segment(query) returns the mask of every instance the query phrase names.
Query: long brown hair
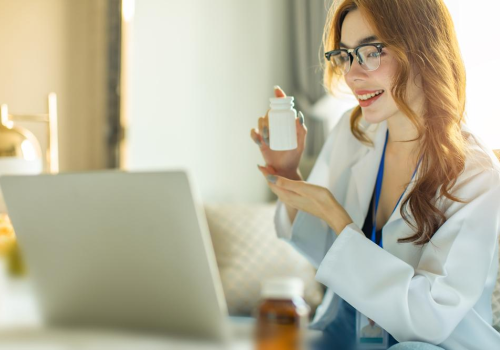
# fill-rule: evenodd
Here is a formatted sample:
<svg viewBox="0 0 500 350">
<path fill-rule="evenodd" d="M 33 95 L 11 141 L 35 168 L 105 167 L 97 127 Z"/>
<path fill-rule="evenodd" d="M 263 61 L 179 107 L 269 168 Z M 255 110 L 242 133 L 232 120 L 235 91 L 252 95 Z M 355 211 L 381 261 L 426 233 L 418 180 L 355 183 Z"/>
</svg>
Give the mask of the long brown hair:
<svg viewBox="0 0 500 350">
<path fill-rule="evenodd" d="M 463 172 L 467 155 L 466 139 L 461 130 L 461 124 L 464 120 L 466 79 L 464 66 L 451 16 L 442 0 L 345 0 L 334 2 L 330 10 L 324 32 L 323 41 L 325 51 L 339 48 L 342 24 L 349 11 L 359 10 L 375 32 L 375 34 L 393 53 L 399 65 L 392 84 L 391 93 L 400 111 L 404 113 L 416 127 L 419 135 L 416 140 L 421 140 L 419 177 L 414 187 L 401 205 L 401 217 L 416 230 L 415 234 L 409 237 L 398 239 L 400 243 L 414 242 L 417 246 L 426 244 L 445 221 L 445 215 L 435 205 L 438 198 L 446 197 L 451 200 L 464 203 L 464 201 L 452 195 L 450 191 L 455 184 L 459 175 Z M 425 105 L 423 116 L 418 116 L 405 101 L 408 80 L 413 71 L 421 76 Z M 336 71 L 325 59 L 324 66 L 324 84 L 331 94 L 344 78 L 342 72 Z M 354 136 L 363 143 L 372 143 L 358 126 L 363 114 L 359 105 L 351 113 L 351 130 Z M 416 223 L 411 223 L 407 212 L 408 205 Z"/>
</svg>

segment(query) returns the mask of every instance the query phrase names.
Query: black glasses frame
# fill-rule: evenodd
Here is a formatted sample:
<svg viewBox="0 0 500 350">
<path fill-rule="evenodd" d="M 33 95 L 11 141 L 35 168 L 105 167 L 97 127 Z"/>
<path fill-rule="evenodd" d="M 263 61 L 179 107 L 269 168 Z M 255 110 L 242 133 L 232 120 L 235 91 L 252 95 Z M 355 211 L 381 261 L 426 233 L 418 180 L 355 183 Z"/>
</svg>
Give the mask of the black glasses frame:
<svg viewBox="0 0 500 350">
<path fill-rule="evenodd" d="M 376 47 L 378 52 L 382 54 L 382 48 L 386 47 L 386 45 L 382 43 L 370 43 L 366 44 L 363 44 L 356 47 L 352 49 L 338 49 L 329 51 L 325 53 L 325 57 L 331 64 L 330 60 L 331 56 L 337 55 L 343 52 L 347 53 L 350 59 L 349 68 L 346 73 L 350 70 L 354 58 L 353 54 L 352 56 L 353 51 L 359 64 L 362 65 L 359 57 L 358 54 L 359 49 L 363 47 L 370 46 Z"/>
</svg>

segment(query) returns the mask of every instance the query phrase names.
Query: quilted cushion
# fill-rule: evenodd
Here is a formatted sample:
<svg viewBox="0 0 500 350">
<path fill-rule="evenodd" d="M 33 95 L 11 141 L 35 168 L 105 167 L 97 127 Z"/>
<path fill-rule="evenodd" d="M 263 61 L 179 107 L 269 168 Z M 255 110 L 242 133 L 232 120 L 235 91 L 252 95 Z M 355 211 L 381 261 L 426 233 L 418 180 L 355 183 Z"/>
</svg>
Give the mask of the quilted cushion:
<svg viewBox="0 0 500 350">
<path fill-rule="evenodd" d="M 280 276 L 292 276 L 301 278 L 305 285 L 305 299 L 313 312 L 322 300 L 323 292 L 322 286 L 314 280 L 315 270 L 310 263 L 287 243 L 277 238 L 275 231 L 273 218 L 275 209 L 275 203 L 266 203 L 262 204 L 205 204 L 205 210 L 228 307 L 230 315 L 251 315 L 255 311 L 260 299 L 260 284 L 265 278 Z"/>
<path fill-rule="evenodd" d="M 493 318 L 493 325 L 499 332 L 500 330 L 500 274 L 498 274 L 497 279 L 496 287 L 495 287 L 492 298 Z M 499 239 L 499 250 L 500 248 L 500 237 Z"/>
<path fill-rule="evenodd" d="M 494 290 L 492 298 L 493 318 L 493 325 L 499 332 L 500 330 L 500 274 L 498 274 L 497 277 L 497 281 L 496 286 Z M 500 150 L 494 150 L 494 152 L 498 159 L 500 160 Z M 500 235 L 499 237 L 499 250 L 500 248 Z"/>
</svg>

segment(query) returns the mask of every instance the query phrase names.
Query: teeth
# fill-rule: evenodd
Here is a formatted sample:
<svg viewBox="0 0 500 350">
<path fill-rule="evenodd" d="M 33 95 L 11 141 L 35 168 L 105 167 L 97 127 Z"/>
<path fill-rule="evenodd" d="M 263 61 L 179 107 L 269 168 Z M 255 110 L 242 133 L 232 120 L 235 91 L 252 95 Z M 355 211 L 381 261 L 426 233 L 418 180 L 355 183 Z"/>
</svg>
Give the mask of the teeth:
<svg viewBox="0 0 500 350">
<path fill-rule="evenodd" d="M 384 90 L 381 90 L 377 91 L 375 93 L 362 95 L 357 95 L 358 99 L 362 100 L 366 100 L 382 93 L 383 91 L 384 93 Z"/>
</svg>

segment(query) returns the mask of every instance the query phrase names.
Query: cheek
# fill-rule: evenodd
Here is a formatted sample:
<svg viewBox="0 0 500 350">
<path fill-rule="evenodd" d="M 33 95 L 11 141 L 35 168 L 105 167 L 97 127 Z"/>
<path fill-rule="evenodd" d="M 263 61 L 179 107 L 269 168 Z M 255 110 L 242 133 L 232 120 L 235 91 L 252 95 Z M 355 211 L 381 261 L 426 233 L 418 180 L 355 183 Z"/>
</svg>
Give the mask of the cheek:
<svg viewBox="0 0 500 350">
<path fill-rule="evenodd" d="M 386 56 L 382 58 L 380 67 L 374 72 L 377 76 L 377 79 L 381 84 L 386 92 L 390 92 L 393 84 L 393 80 L 397 71 L 397 65 L 394 59 Z"/>
</svg>

